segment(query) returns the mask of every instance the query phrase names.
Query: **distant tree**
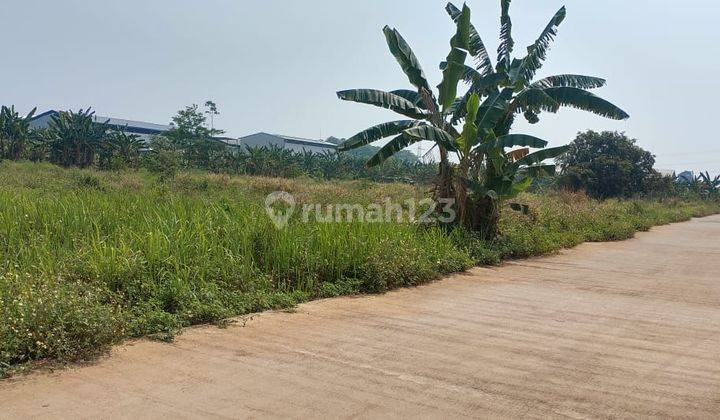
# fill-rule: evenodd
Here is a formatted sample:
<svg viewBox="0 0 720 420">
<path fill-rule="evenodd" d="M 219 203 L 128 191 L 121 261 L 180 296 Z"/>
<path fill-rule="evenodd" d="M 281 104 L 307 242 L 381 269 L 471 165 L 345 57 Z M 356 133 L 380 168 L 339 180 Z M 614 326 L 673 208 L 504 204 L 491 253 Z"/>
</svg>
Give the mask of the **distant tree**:
<svg viewBox="0 0 720 420">
<path fill-rule="evenodd" d="M 576 139 L 571 143 L 567 153 L 557 159 L 562 168 L 562 174 L 559 181 L 560 185 L 576 190 L 585 190 L 590 196 L 602 199 L 614 197 L 626 197 L 647 192 L 650 183 L 658 174 L 653 168 L 655 160 L 652 154 L 636 145 L 636 140 L 628 138 L 624 133 L 606 131 L 600 133 L 593 131 L 588 131 L 583 133 L 579 133 Z"/>
<path fill-rule="evenodd" d="M 212 162 L 213 158 L 224 151 L 226 147 L 223 143 L 213 138 L 224 133 L 224 131 L 213 128 L 206 127 L 206 117 L 195 103 L 182 109 L 178 113 L 172 120 L 171 129 L 163 135 L 178 149 L 182 151 L 184 155 L 186 165 L 204 168 L 208 168 Z M 217 107 L 213 108 L 217 113 Z"/>
<path fill-rule="evenodd" d="M 212 101 L 209 100 L 205 102 L 205 114 L 208 114 L 210 117 L 210 125 L 211 129 L 214 129 L 214 117 L 219 114 L 219 112 L 216 104 Z"/>
<path fill-rule="evenodd" d="M 15 110 L 14 106 L 9 107 L 3 106 L 0 110 L 0 159 L 8 159 L 17 160 L 25 155 L 28 143 L 31 139 L 30 121 L 37 109 L 33 109 L 30 113 L 23 117 Z"/>
<path fill-rule="evenodd" d="M 682 190 L 681 186 L 677 182 L 677 177 L 673 175 L 664 175 L 656 171 L 646 179 L 645 188 L 645 193 L 648 198 L 663 199 L 678 196 Z"/>
<path fill-rule="evenodd" d="M 142 166 L 152 172 L 159 174 L 161 179 L 171 179 L 181 167 L 182 161 L 182 151 L 177 148 L 169 139 L 163 136 L 155 136 L 150 140 L 149 147 L 151 152 L 142 156 L 141 161 Z"/>
</svg>

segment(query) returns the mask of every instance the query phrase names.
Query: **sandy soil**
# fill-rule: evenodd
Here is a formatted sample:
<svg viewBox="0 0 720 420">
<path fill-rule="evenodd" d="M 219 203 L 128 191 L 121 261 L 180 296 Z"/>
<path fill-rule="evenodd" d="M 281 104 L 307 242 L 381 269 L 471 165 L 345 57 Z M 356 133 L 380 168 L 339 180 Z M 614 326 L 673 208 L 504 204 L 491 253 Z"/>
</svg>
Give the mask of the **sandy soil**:
<svg viewBox="0 0 720 420">
<path fill-rule="evenodd" d="M 224 329 L 205 327 L 188 330 L 172 344 L 140 341 L 116 348 L 111 355 L 94 364 L 51 373 L 41 372 L 0 383 L 0 417 L 128 418 L 172 416 L 181 418 L 384 417 L 460 418 L 465 417 L 570 417 L 574 418 L 647 417 L 720 418 L 720 215 L 659 228 L 621 243 L 586 244 L 556 256 L 514 262 L 498 268 L 480 268 L 423 287 L 401 290 L 381 296 L 332 299 L 301 305 L 295 313 L 266 313 Z"/>
</svg>

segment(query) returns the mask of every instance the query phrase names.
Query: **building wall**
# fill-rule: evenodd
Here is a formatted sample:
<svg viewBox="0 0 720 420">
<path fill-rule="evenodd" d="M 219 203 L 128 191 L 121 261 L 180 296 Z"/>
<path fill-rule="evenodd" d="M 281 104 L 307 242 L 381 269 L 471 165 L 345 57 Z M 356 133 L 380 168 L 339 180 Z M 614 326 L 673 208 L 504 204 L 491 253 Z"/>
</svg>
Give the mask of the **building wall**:
<svg viewBox="0 0 720 420">
<path fill-rule="evenodd" d="M 332 147 L 324 147 L 320 145 L 315 145 L 298 141 L 287 140 L 279 136 L 265 133 L 257 133 L 242 138 L 235 141 L 225 141 L 229 144 L 247 147 L 264 147 L 268 148 L 273 146 L 283 148 L 297 152 L 301 152 L 324 153 L 336 150 Z"/>
<path fill-rule="evenodd" d="M 51 119 L 53 115 L 49 114 L 37 118 L 30 121 L 29 126 L 30 124 L 30 128 L 35 129 L 43 129 L 47 128 Z"/>
<path fill-rule="evenodd" d="M 271 146 L 284 147 L 284 140 L 276 136 L 264 133 L 258 133 L 251 135 L 247 136 L 240 139 L 240 144 L 247 147 L 269 147 Z"/>
<path fill-rule="evenodd" d="M 323 147 L 306 144 L 302 143 L 298 143 L 287 141 L 285 143 L 285 148 L 297 152 L 310 152 L 314 153 L 323 154 L 327 152 L 334 152 L 336 149 L 329 147 Z"/>
</svg>

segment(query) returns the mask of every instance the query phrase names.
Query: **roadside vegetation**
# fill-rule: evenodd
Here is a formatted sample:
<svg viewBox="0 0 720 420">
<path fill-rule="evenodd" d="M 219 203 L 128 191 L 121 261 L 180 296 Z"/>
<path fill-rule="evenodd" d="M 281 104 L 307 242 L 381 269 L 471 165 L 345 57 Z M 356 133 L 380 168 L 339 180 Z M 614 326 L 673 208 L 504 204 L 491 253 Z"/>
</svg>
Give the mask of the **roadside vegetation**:
<svg viewBox="0 0 720 420">
<path fill-rule="evenodd" d="M 185 326 L 201 323 L 222 322 L 230 317 L 273 308 L 286 308 L 313 298 L 362 293 L 376 293 L 403 286 L 418 285 L 478 264 L 496 264 L 504 259 L 543 254 L 586 241 L 620 240 L 649 227 L 717 212 L 720 208 L 716 201 L 593 200 L 580 193 L 549 192 L 522 195 L 517 199 L 532 209 L 528 214 L 506 212 L 500 222 L 504 235 L 490 242 L 471 232 L 407 223 L 305 223 L 296 215 L 284 231 L 274 228 L 261 205 L 266 194 L 280 189 L 294 194 L 300 203 L 381 203 L 388 196 L 398 202 L 427 195 L 426 188 L 404 184 L 233 176 L 186 171 L 167 181 L 147 171 L 100 171 L 92 169 L 65 169 L 49 164 L 3 162 L 0 166 L 0 302 L 0 369 L 5 371 L 42 359 L 66 361 L 90 358 L 122 339 L 148 335 L 167 340 Z"/>
</svg>

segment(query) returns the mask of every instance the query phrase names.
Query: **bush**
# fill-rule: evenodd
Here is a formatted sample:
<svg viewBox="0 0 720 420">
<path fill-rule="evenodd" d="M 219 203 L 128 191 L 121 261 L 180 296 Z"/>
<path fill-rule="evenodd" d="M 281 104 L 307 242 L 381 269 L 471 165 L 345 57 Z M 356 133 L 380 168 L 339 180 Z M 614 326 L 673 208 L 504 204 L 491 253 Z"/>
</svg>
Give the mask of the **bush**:
<svg viewBox="0 0 720 420">
<path fill-rule="evenodd" d="M 152 172 L 160 175 L 161 179 L 165 180 L 173 178 L 182 165 L 182 155 L 181 151 L 177 150 L 169 140 L 159 136 L 154 138 L 150 144 L 150 151 L 143 155 L 141 162 L 141 166 Z"/>
<path fill-rule="evenodd" d="M 570 145 L 568 152 L 557 160 L 562 169 L 562 174 L 559 180 L 559 185 L 574 191 L 584 190 L 592 197 L 602 199 L 617 197 L 630 197 L 634 195 L 647 193 L 651 182 L 658 175 L 653 168 L 655 161 L 653 155 L 636 145 L 636 140 L 629 138 L 623 133 L 605 131 L 601 133 L 588 131 L 583 133 L 579 133 L 577 137 Z"/>
<path fill-rule="evenodd" d="M 124 321 L 120 308 L 110 303 L 108 291 L 100 285 L 64 281 L 60 278 L 36 277 L 32 275 L 7 272 L 0 279 L 0 363 L 0 377 L 3 366 L 7 368 L 12 365 L 45 358 L 64 360 L 88 359 L 119 339 L 125 336 Z"/>
</svg>

